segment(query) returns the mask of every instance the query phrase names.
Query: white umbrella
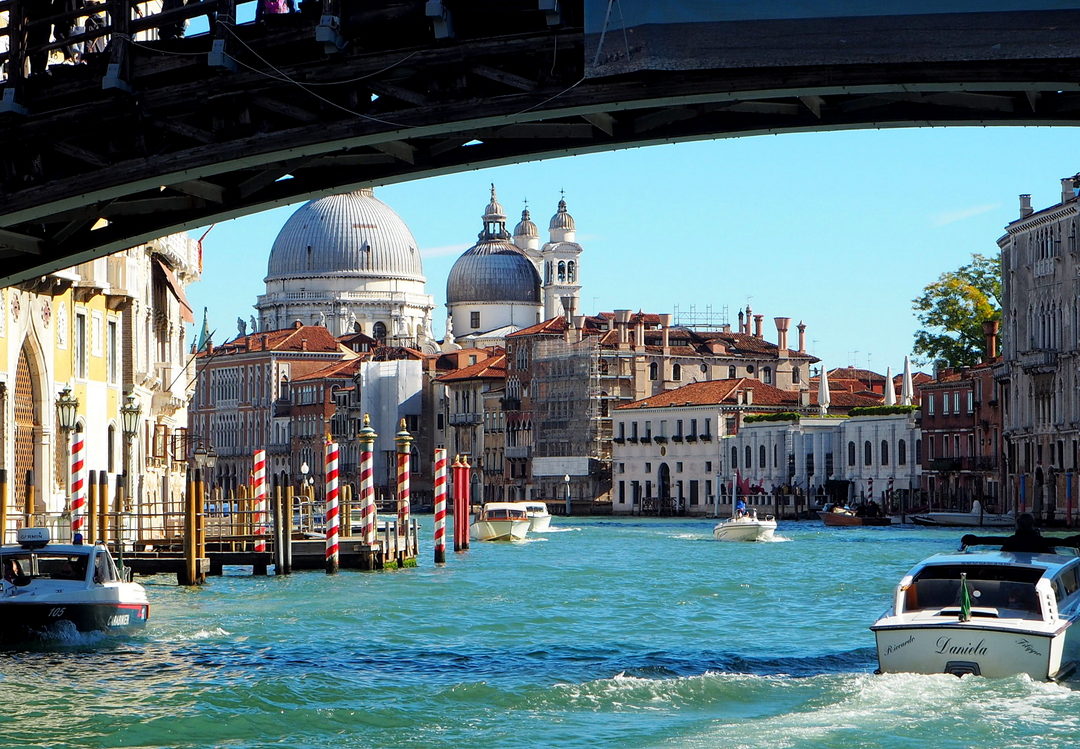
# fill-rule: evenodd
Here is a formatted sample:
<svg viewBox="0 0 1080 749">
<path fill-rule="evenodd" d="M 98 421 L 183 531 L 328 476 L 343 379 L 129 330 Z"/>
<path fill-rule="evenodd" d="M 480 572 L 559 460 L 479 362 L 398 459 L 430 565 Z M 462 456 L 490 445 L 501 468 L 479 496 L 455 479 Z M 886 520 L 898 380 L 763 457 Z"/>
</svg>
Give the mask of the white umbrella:
<svg viewBox="0 0 1080 749">
<path fill-rule="evenodd" d="M 895 388 L 890 365 L 887 369 L 884 397 L 885 405 L 891 406 L 896 404 L 896 399 Z"/>
<path fill-rule="evenodd" d="M 913 390 L 912 377 L 909 357 L 905 355 L 903 377 L 901 391 L 901 405 L 913 405 Z"/>
<path fill-rule="evenodd" d="M 819 383 L 819 390 L 818 397 L 820 414 L 828 414 L 828 408 L 831 402 L 829 387 L 827 376 L 827 371 L 823 365 L 820 370 Z"/>
</svg>

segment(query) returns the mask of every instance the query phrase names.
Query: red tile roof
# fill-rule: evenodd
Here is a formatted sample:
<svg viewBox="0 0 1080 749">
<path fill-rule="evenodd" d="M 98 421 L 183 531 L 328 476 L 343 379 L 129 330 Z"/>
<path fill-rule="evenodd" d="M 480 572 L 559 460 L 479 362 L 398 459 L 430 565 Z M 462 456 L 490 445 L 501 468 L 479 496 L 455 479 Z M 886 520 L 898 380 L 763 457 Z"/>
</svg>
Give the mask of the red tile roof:
<svg viewBox="0 0 1080 749">
<path fill-rule="evenodd" d="M 441 382 L 457 382 L 476 379 L 506 379 L 506 358 L 505 354 L 499 354 L 441 376 L 436 379 Z"/>
<path fill-rule="evenodd" d="M 266 331 L 239 336 L 212 349 L 215 356 L 243 353 L 250 351 L 301 351 L 325 353 L 346 352 L 325 327 L 300 325 L 280 330 Z M 208 355 L 204 351 L 201 356 Z"/>
</svg>

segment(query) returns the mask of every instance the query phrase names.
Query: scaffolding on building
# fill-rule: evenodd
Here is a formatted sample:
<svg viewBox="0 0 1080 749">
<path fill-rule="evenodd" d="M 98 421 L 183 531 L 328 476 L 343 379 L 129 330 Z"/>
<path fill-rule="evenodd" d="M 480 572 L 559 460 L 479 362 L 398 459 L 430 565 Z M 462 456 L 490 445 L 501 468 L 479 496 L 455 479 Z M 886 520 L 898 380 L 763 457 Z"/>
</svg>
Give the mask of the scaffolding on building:
<svg viewBox="0 0 1080 749">
<path fill-rule="evenodd" d="M 673 322 L 674 326 L 688 329 L 714 331 L 723 329 L 729 325 L 728 305 L 721 305 L 718 310 L 714 310 L 713 305 L 705 305 L 704 310 L 699 310 L 696 304 L 689 305 L 687 310 L 682 310 L 680 306 L 676 304 L 673 309 Z"/>
</svg>

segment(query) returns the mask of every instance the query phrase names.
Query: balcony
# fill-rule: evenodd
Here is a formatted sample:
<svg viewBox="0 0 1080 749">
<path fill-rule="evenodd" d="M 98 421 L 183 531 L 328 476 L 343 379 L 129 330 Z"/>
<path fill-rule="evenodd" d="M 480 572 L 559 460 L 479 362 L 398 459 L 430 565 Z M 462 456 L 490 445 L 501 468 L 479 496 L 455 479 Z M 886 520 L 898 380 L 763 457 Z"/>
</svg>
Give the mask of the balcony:
<svg viewBox="0 0 1080 749">
<path fill-rule="evenodd" d="M 501 408 L 505 411 L 516 411 L 521 409 L 521 403 L 520 399 L 516 398 L 505 397 L 500 399 Z"/>
<path fill-rule="evenodd" d="M 657 436 L 652 439 L 658 444 L 664 444 L 668 442 L 668 437 L 660 435 L 662 436 Z"/>
<path fill-rule="evenodd" d="M 1026 373 L 1049 373 L 1055 371 L 1057 367 L 1058 351 L 1053 349 L 1036 349 L 1031 351 L 1021 352 L 1019 356 L 1019 364 Z"/>
<path fill-rule="evenodd" d="M 483 413 L 476 413 L 467 412 L 465 413 L 454 413 L 449 415 L 449 424 L 453 426 L 470 425 L 477 425 L 483 422 Z"/>
<path fill-rule="evenodd" d="M 642 444 L 646 444 L 651 442 L 652 438 L 650 434 L 645 434 L 640 440 Z"/>
<path fill-rule="evenodd" d="M 1056 258 L 1051 257 L 1035 260 L 1033 264 L 1033 276 L 1037 278 L 1052 275 L 1054 272 L 1056 263 L 1055 262 Z"/>
<path fill-rule="evenodd" d="M 617 444 L 622 444 L 627 440 L 623 437 L 614 437 L 612 441 Z"/>
<path fill-rule="evenodd" d="M 531 457 L 532 446 L 515 446 L 513 447 L 506 447 L 504 450 L 504 457 L 508 459 L 526 459 Z"/>
<path fill-rule="evenodd" d="M 705 434 L 699 435 L 699 440 L 703 442 L 711 442 L 712 440 L 712 435 L 707 433 Z"/>
<path fill-rule="evenodd" d="M 684 440 L 683 436 L 681 434 L 679 435 L 675 435 L 671 438 L 672 442 L 678 443 L 682 443 Z"/>
<path fill-rule="evenodd" d="M 697 442 L 697 437 L 698 436 L 690 434 L 692 435 L 686 435 L 685 440 L 688 443 L 693 443 Z"/>
</svg>

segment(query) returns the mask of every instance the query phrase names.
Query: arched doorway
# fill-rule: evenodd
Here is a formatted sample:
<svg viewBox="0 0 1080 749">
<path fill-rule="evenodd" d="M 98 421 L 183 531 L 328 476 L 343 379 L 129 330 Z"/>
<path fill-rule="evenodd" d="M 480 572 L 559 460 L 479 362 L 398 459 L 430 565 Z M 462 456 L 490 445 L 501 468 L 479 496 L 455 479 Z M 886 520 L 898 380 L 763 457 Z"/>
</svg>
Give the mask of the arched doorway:
<svg viewBox="0 0 1080 749">
<path fill-rule="evenodd" d="M 670 469 L 667 463 L 660 463 L 657 474 L 658 494 L 658 514 L 665 515 L 673 514 L 673 506 L 671 496 L 671 488 Z"/>
<path fill-rule="evenodd" d="M 35 451 L 41 426 L 38 389 L 28 347 L 24 345 L 20 352 L 17 365 L 14 400 L 14 474 L 13 478 L 15 506 L 19 510 L 32 512 L 37 511 L 38 507 L 27 507 L 26 477 L 28 471 L 33 471 L 35 491 L 40 506 L 42 500 L 40 496 L 41 478 L 36 461 Z"/>
</svg>

